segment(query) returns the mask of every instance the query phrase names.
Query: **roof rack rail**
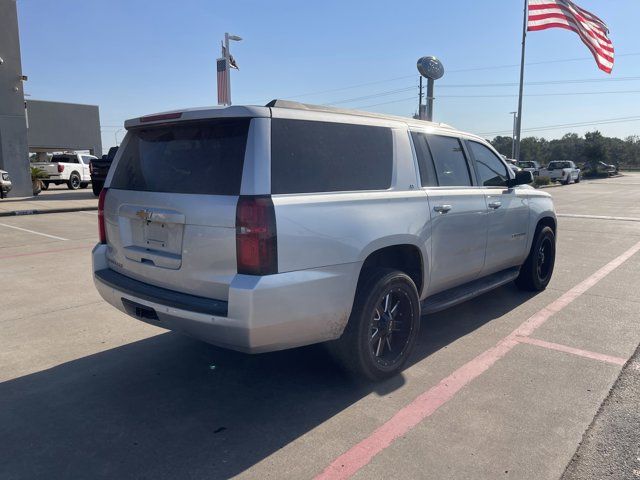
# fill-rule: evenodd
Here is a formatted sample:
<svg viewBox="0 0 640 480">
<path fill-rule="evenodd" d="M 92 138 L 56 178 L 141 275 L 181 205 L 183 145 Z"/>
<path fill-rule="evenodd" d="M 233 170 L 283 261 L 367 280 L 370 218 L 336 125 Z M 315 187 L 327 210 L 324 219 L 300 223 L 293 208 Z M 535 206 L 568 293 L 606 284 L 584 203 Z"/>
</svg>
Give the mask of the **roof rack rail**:
<svg viewBox="0 0 640 480">
<path fill-rule="evenodd" d="M 407 122 L 415 122 L 428 123 L 432 125 L 436 125 L 442 128 L 454 129 L 451 126 L 443 123 L 431 122 L 404 117 L 377 113 L 358 110 L 347 109 L 343 109 L 325 105 L 316 105 L 287 100 L 275 99 L 266 104 L 265 107 L 287 108 L 290 109 L 314 111 L 336 113 L 359 116 L 378 118 L 389 119 Z"/>
</svg>

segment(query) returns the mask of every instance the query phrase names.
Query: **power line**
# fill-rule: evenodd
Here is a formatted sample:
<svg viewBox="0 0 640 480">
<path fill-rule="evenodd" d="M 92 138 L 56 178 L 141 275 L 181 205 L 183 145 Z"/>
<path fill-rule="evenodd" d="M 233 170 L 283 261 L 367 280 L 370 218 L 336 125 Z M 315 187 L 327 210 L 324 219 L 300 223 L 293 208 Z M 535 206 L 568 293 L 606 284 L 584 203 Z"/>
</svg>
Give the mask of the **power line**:
<svg viewBox="0 0 640 480">
<path fill-rule="evenodd" d="M 559 124 L 533 127 L 522 130 L 528 132 L 550 130 L 561 128 L 565 128 L 589 126 L 628 122 L 640 121 L 640 116 L 631 116 L 629 117 L 622 117 L 599 120 L 583 122 Z M 480 133 L 481 136 L 507 134 L 513 132 L 510 130 L 503 130 L 501 131 L 497 131 Z"/>
<path fill-rule="evenodd" d="M 533 94 L 524 94 L 523 97 L 535 97 L 558 96 L 592 95 L 611 94 L 631 94 L 640 93 L 640 90 L 627 90 L 623 91 L 604 91 L 582 92 L 557 93 L 555 92 L 551 93 Z M 507 95 L 443 95 L 435 98 L 509 98 L 518 97 L 517 93 Z"/>
<path fill-rule="evenodd" d="M 318 91 L 310 92 L 283 97 L 289 99 L 312 96 L 343 91 L 356 88 L 384 83 L 411 78 L 416 78 L 417 74 L 409 75 L 396 77 L 370 82 L 355 84 L 343 87 Z M 462 69 L 448 70 L 447 73 L 460 73 L 477 71 L 519 67 L 519 64 L 508 64 L 504 65 L 500 65 L 466 68 Z M 532 66 L 567 62 L 593 60 L 593 57 L 588 57 L 584 57 L 550 60 L 534 62 L 526 62 L 525 66 Z M 635 53 L 617 54 L 616 58 L 632 56 L 640 56 L 640 51 Z"/>
<path fill-rule="evenodd" d="M 552 80 L 544 81 L 526 82 L 525 85 L 530 86 L 553 85 L 583 84 L 590 83 L 615 82 L 626 81 L 635 81 L 640 80 L 640 76 L 632 76 L 630 77 L 602 78 L 572 79 L 566 80 Z M 371 99 L 375 98 L 413 90 L 415 86 L 408 86 L 402 88 L 374 93 L 368 95 L 349 98 L 326 103 L 325 105 L 335 105 L 360 101 L 361 100 Z M 438 88 L 480 88 L 509 87 L 518 86 L 518 83 L 485 83 L 481 84 L 444 84 L 438 85 Z M 441 98 L 447 96 L 438 96 Z"/>
</svg>

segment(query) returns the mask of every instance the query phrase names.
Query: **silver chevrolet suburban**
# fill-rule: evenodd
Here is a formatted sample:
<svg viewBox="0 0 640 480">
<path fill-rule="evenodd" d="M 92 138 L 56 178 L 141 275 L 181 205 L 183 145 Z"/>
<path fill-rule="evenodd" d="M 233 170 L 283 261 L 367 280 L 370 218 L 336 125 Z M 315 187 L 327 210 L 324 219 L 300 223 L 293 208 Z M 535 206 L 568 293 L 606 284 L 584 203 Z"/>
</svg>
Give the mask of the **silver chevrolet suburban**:
<svg viewBox="0 0 640 480">
<path fill-rule="evenodd" d="M 321 342 L 350 370 L 376 381 L 398 373 L 410 356 L 423 316 L 449 307 L 512 281 L 525 290 L 543 290 L 551 279 L 555 257 L 556 218 L 550 194 L 530 188 L 531 172 L 513 172 L 487 141 L 444 124 L 274 100 L 265 106 L 237 106 L 177 111 L 127 120 L 127 132 L 99 198 L 99 243 L 92 252 L 95 285 L 105 301 L 137 319 L 228 348 L 256 354 Z"/>
</svg>

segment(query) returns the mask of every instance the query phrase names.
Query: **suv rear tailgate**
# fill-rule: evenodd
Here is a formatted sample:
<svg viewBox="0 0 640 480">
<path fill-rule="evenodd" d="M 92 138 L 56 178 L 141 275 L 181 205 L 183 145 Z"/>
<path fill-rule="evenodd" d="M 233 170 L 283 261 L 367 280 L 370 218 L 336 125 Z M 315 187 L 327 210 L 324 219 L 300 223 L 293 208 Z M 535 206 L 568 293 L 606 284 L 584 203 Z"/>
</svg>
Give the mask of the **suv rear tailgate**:
<svg viewBox="0 0 640 480">
<path fill-rule="evenodd" d="M 108 247 L 107 258 L 111 269 L 137 280 L 160 287 L 206 298 L 227 300 L 229 285 L 237 271 L 236 256 L 235 220 L 250 118 L 231 118 L 172 124 L 163 124 L 134 129 L 128 133 L 117 158 L 106 199 L 104 215 Z"/>
</svg>

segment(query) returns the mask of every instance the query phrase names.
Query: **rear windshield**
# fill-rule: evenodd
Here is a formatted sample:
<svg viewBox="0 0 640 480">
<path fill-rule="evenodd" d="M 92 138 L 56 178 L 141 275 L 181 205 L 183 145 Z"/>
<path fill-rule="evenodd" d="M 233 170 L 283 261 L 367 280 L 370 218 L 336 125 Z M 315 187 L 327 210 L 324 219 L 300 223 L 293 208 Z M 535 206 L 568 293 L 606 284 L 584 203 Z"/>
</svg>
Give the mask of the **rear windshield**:
<svg viewBox="0 0 640 480">
<path fill-rule="evenodd" d="M 557 161 L 553 162 L 550 162 L 549 167 L 549 169 L 558 169 L 571 168 L 571 164 L 567 161 Z"/>
<path fill-rule="evenodd" d="M 178 125 L 167 125 L 131 130 L 127 141 L 119 161 L 110 186 L 116 189 L 173 193 L 231 195 L 239 195 L 240 189 L 245 150 L 250 119 L 221 119 Z"/>
<path fill-rule="evenodd" d="M 69 163 L 79 163 L 77 162 L 77 158 L 75 155 L 71 155 L 57 154 L 58 155 L 53 155 L 50 162 Z"/>
</svg>

